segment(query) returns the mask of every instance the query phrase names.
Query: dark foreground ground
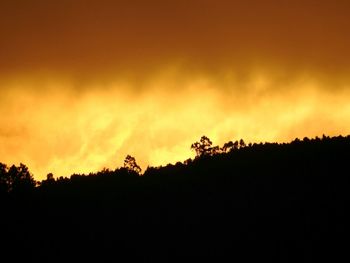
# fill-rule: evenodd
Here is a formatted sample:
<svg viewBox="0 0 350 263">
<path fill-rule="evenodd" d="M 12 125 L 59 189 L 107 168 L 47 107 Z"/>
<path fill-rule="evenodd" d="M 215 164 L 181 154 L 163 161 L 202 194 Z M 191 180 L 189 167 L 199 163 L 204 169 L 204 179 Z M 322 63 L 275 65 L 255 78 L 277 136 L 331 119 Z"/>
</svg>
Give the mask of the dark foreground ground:
<svg viewBox="0 0 350 263">
<path fill-rule="evenodd" d="M 255 262 L 265 260 L 269 262 L 316 262 L 323 260 L 334 262 L 349 262 L 349 185 L 350 137 L 337 137 L 300 141 L 282 145 L 272 144 L 256 145 L 213 156 L 204 156 L 186 164 L 170 165 L 166 167 L 149 169 L 144 176 L 137 176 L 124 170 L 104 172 L 88 176 L 74 176 L 70 179 L 47 182 L 31 191 L 14 194 L 1 194 L 1 244 L 0 251 L 1 263 L 17 259 L 33 259 L 37 262 L 93 261 L 98 262 L 120 262 L 137 261 L 141 262 L 194 261 L 208 260 L 214 262 L 230 261 L 245 262 Z"/>
</svg>

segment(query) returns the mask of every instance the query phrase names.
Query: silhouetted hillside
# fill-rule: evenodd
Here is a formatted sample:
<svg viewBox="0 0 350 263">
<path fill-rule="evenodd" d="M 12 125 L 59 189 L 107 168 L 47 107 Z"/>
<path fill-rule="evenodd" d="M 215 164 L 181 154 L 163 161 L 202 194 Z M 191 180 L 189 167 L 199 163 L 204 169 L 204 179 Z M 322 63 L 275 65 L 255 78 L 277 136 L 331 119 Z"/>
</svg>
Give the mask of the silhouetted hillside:
<svg viewBox="0 0 350 263">
<path fill-rule="evenodd" d="M 129 261 L 138 260 L 143 262 L 191 260 L 195 261 L 203 259 L 218 261 L 225 259 L 248 262 L 262 260 L 281 262 L 310 262 L 324 260 L 338 261 L 344 256 L 348 259 L 347 250 L 349 230 L 349 185 L 350 136 L 296 140 L 288 144 L 267 143 L 245 145 L 244 140 L 226 143 L 223 147 L 213 146 L 209 138 L 204 136 L 190 147 L 196 152 L 196 159 L 162 167 L 150 167 L 142 174 L 133 157 L 128 156 L 123 167 L 112 171 L 107 169 L 95 174 L 83 175 L 73 175 L 69 178 L 56 178 L 51 174 L 35 188 L 31 176 L 24 165 L 9 168 L 5 165 L 0 165 L 1 220 L 3 245 L 1 254 L 5 256 L 34 258 L 37 262 L 60 262 L 68 260 L 94 260 L 98 262 L 124 260 Z"/>
</svg>

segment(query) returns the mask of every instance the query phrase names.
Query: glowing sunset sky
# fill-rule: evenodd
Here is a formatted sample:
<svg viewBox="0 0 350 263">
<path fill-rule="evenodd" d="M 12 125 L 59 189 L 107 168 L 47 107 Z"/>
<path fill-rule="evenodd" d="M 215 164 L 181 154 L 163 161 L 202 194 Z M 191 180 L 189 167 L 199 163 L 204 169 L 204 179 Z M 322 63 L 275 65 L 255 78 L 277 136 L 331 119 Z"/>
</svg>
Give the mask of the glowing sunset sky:
<svg viewBox="0 0 350 263">
<path fill-rule="evenodd" d="M 136 0 L 120 1 L 58 0 L 1 0 L 0 8 L 0 162 L 10 164 L 24 162 L 39 180 L 51 171 L 56 176 L 67 176 L 75 172 L 97 171 L 105 167 L 114 168 L 121 166 L 126 155 L 131 154 L 143 168 L 181 161 L 193 156 L 190 150 L 190 144 L 206 134 L 216 145 L 242 138 L 246 141 L 289 141 L 296 137 L 350 134 L 350 1 L 310 1 L 257 0 L 233 1 L 206 0 L 196 1 Z"/>
</svg>

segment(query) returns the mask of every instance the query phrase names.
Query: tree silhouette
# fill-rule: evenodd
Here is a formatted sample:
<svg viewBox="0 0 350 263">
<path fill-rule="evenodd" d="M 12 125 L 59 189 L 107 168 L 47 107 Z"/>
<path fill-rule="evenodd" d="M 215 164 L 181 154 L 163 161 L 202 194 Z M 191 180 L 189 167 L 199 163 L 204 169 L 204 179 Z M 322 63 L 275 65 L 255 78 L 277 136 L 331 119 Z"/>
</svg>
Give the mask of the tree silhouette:
<svg viewBox="0 0 350 263">
<path fill-rule="evenodd" d="M 31 175 L 27 166 L 21 163 L 20 166 L 16 167 L 17 173 L 13 178 L 12 176 L 12 190 L 20 192 L 27 191 L 35 187 L 36 183 L 32 175 Z"/>
<path fill-rule="evenodd" d="M 212 142 L 208 137 L 204 136 L 202 136 L 200 140 L 200 142 L 196 142 L 191 145 L 191 149 L 193 149 L 196 153 L 196 158 L 201 157 L 207 155 L 211 155 L 212 153 Z"/>
<path fill-rule="evenodd" d="M 128 170 L 128 171 L 135 172 L 138 174 L 140 174 L 142 170 L 138 164 L 136 163 L 136 159 L 133 157 L 129 155 L 127 155 L 124 161 L 124 168 Z"/>
<path fill-rule="evenodd" d="M 1 190 L 0 191 L 11 192 L 24 192 L 30 190 L 34 188 L 36 184 L 36 182 L 33 177 L 30 173 L 28 169 L 28 167 L 21 163 L 17 168 L 14 164 L 9 168 L 5 165 L 4 164 L 0 164 L 0 186 Z"/>
<path fill-rule="evenodd" d="M 50 181 L 54 181 L 55 180 L 54 177 L 53 173 L 48 173 L 47 175 L 47 179 L 45 180 Z"/>
<path fill-rule="evenodd" d="M 0 191 L 1 193 L 8 192 L 9 190 L 9 185 L 8 172 L 8 168 L 6 164 L 0 163 Z"/>
<path fill-rule="evenodd" d="M 55 183 L 55 179 L 53 173 L 48 173 L 46 178 L 47 179 L 40 182 L 39 183 L 40 186 L 44 186 L 51 185 Z"/>
<path fill-rule="evenodd" d="M 239 147 L 242 148 L 246 147 L 246 145 L 243 139 L 240 139 L 239 143 Z"/>
<path fill-rule="evenodd" d="M 235 145 L 232 141 L 228 141 L 230 142 L 225 143 L 221 149 L 222 152 L 226 153 L 232 151 L 234 148 L 235 150 Z"/>
</svg>

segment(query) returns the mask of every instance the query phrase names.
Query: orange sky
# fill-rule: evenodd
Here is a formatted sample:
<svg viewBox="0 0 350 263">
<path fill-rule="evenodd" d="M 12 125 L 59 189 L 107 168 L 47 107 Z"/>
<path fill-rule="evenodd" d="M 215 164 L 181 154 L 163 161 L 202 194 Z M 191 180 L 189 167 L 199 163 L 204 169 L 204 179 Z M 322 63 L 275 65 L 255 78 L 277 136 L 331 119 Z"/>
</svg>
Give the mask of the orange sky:
<svg viewBox="0 0 350 263">
<path fill-rule="evenodd" d="M 208 135 L 217 145 L 232 140 L 243 138 L 247 141 L 288 141 L 296 137 L 346 134 L 350 133 L 350 84 L 349 80 L 350 58 L 350 1 L 284 1 L 280 0 L 254 1 L 168 1 L 160 0 L 140 1 L 101 1 L 77 0 L 43 1 L 5 0 L 0 2 L 0 141 L 0 161 L 8 164 L 25 162 L 38 180 L 44 178 L 49 171 L 58 176 L 81 172 L 97 171 L 103 167 L 114 168 L 121 165 L 126 154 L 132 154 L 144 169 L 148 165 L 160 165 L 194 156 L 188 147 L 203 135 Z"/>
</svg>

